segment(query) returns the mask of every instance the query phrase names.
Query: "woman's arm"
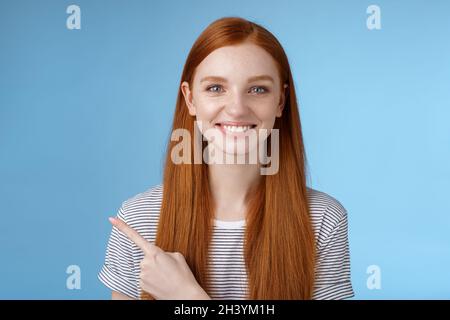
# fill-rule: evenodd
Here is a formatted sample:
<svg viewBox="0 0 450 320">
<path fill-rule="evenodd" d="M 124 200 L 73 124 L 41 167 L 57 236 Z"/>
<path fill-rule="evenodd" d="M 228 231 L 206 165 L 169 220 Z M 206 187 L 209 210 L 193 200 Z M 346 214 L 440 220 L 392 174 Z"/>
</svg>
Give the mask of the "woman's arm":
<svg viewBox="0 0 450 320">
<path fill-rule="evenodd" d="M 140 286 L 142 291 L 148 292 L 159 300 L 166 300 L 170 299 L 177 300 L 183 299 L 192 300 L 203 300 L 210 299 L 207 294 L 200 286 L 194 276 L 182 253 L 178 252 L 166 252 L 159 247 L 151 243 L 132 228 L 124 221 L 118 218 L 109 217 L 111 223 L 120 231 L 124 234 L 143 251 L 144 256 L 140 264 Z"/>
<path fill-rule="evenodd" d="M 114 300 L 135 300 L 135 299 L 128 296 L 124 294 L 120 293 L 116 291 L 112 291 L 112 295 L 111 299 Z"/>
</svg>

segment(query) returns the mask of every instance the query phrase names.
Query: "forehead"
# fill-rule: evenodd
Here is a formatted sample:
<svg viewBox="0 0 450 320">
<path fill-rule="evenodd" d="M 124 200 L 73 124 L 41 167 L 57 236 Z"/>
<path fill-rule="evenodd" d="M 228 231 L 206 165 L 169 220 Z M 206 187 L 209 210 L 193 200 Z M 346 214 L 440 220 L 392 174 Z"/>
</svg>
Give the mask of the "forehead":
<svg viewBox="0 0 450 320">
<path fill-rule="evenodd" d="M 266 74 L 271 75 L 274 79 L 278 79 L 278 71 L 276 63 L 269 53 L 257 45 L 247 43 L 233 46 L 227 46 L 219 48 L 210 53 L 198 66 L 196 69 L 194 81 L 199 81 L 199 79 L 205 76 L 219 76 L 224 77 L 232 81 L 246 80 L 248 77 Z"/>
</svg>

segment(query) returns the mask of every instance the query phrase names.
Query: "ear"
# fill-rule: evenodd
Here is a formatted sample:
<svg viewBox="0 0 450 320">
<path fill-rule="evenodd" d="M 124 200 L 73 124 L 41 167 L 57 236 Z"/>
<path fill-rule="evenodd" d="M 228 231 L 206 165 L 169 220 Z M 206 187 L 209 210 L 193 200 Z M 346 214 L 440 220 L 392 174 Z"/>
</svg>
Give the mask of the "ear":
<svg viewBox="0 0 450 320">
<path fill-rule="evenodd" d="M 286 89 L 288 88 L 288 84 L 284 84 L 283 87 L 283 89 L 281 91 L 280 102 L 278 106 L 277 107 L 277 112 L 276 116 L 281 118 L 282 112 L 284 110 L 286 99 Z"/>
<path fill-rule="evenodd" d="M 189 84 L 187 81 L 183 81 L 181 85 L 181 90 L 183 94 L 186 104 L 187 107 L 191 116 L 195 116 L 196 114 L 196 109 L 193 103 L 193 97 L 192 92 L 190 89 Z"/>
</svg>

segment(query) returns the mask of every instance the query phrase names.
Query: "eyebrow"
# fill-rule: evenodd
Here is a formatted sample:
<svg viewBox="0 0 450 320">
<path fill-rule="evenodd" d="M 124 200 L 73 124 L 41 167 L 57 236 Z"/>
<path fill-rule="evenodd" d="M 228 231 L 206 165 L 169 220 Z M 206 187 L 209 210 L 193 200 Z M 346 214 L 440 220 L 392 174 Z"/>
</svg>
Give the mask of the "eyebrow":
<svg viewBox="0 0 450 320">
<path fill-rule="evenodd" d="M 227 79 L 222 77 L 216 76 L 208 76 L 201 79 L 200 82 L 201 83 L 205 81 L 218 82 L 227 82 Z M 258 75 L 260 76 L 249 77 L 247 83 L 248 83 L 260 80 L 267 80 L 273 82 L 274 82 L 274 80 L 271 76 L 267 75 Z"/>
</svg>

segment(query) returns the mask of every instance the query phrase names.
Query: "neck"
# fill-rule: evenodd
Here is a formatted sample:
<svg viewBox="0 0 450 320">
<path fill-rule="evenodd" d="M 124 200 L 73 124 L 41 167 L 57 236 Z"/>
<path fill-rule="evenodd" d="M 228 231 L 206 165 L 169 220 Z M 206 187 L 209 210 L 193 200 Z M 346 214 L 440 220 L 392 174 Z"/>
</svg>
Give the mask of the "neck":
<svg viewBox="0 0 450 320">
<path fill-rule="evenodd" d="M 256 164 L 212 164 L 208 166 L 209 181 L 211 192 L 214 200 L 215 214 L 215 219 L 229 221 L 245 219 L 246 211 L 246 205 L 245 201 L 248 191 L 260 180 L 260 166 Z"/>
</svg>

